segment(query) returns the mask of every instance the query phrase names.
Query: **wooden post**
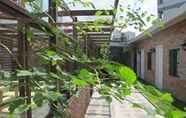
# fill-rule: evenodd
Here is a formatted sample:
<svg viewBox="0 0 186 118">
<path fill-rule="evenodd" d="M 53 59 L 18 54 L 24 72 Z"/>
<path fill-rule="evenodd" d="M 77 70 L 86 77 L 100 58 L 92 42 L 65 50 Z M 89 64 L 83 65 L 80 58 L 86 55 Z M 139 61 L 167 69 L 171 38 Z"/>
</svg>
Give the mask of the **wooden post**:
<svg viewBox="0 0 186 118">
<path fill-rule="evenodd" d="M 56 25 L 57 19 L 57 5 L 56 0 L 49 0 L 49 15 L 50 15 L 52 19 L 49 18 L 49 23 L 55 28 L 57 28 L 57 23 Z M 56 46 L 55 46 L 57 42 L 56 40 L 57 36 L 55 34 L 54 36 L 50 36 L 49 39 L 49 44 L 50 48 L 52 51 L 56 51 Z M 56 71 L 56 66 L 51 64 L 53 63 L 51 61 L 50 66 L 50 71 L 55 73 Z M 56 87 L 58 90 L 59 86 L 58 81 L 56 81 Z"/>
<path fill-rule="evenodd" d="M 50 14 L 51 18 L 49 18 L 49 23 L 54 27 L 58 26 L 56 25 L 57 17 L 57 5 L 55 0 L 49 0 L 49 16 Z M 56 50 L 54 46 L 52 46 L 53 44 L 56 45 L 56 36 L 50 36 L 49 42 L 50 46 L 53 50 Z"/>
<path fill-rule="evenodd" d="M 18 53 L 17 57 L 18 55 L 18 60 L 22 67 L 19 67 L 19 69 L 25 69 L 27 61 L 26 60 L 26 49 L 25 51 L 26 47 L 25 28 L 25 24 L 21 24 L 23 23 L 20 21 L 18 21 Z M 21 78 L 19 81 L 19 96 L 25 98 L 26 96 L 26 83 L 25 78 Z M 23 7 L 25 7 L 24 2 L 23 0 L 19 0 L 19 5 Z M 21 115 L 22 118 L 26 118 L 28 114 L 26 114 L 25 112 L 22 114 Z"/>
<path fill-rule="evenodd" d="M 24 57 L 25 53 L 24 48 L 25 48 L 24 41 L 24 33 L 22 32 L 23 30 L 23 26 L 19 21 L 18 26 L 18 31 L 19 29 L 18 34 L 18 58 L 19 62 L 22 66 L 23 67 L 25 64 L 25 58 Z M 26 80 L 23 79 L 19 80 L 19 96 L 21 97 L 25 97 L 25 85 L 24 87 L 25 83 L 25 81 Z M 22 68 L 18 68 L 21 69 L 22 69 Z"/>
<path fill-rule="evenodd" d="M 29 55 L 30 55 L 29 51 L 30 49 L 26 34 L 29 27 L 24 24 L 22 24 L 22 23 L 18 21 L 18 33 L 19 31 L 18 36 L 19 34 L 18 43 L 18 59 L 20 63 L 22 66 L 22 68 L 18 67 L 21 69 L 27 69 L 30 67 L 28 66 L 29 60 Z M 30 83 L 29 85 L 30 81 L 30 80 L 25 78 L 21 78 L 23 79 L 19 80 L 19 95 L 20 97 L 24 97 L 25 98 L 26 96 L 26 103 L 27 105 L 31 104 L 31 94 Z M 21 117 L 32 118 L 32 111 L 30 107 L 27 111 L 27 112 L 22 114 L 23 116 Z M 23 7 L 25 7 L 25 1 L 23 0 L 19 0 L 19 3 L 18 4 Z"/>
<path fill-rule="evenodd" d="M 84 37 L 84 51 L 86 55 L 88 55 L 87 46 L 87 40 L 88 36 L 87 35 L 89 34 L 85 34 Z"/>
<path fill-rule="evenodd" d="M 49 3 L 49 7 L 48 5 L 49 12 L 49 16 L 50 14 L 51 18 L 49 18 L 49 23 L 54 27 L 58 26 L 56 25 L 57 17 L 57 4 L 55 0 L 50 0 L 48 1 Z M 55 36 L 50 36 L 49 39 L 49 44 L 50 48 L 52 51 L 56 51 L 56 46 L 55 48 L 56 42 L 56 36 L 54 35 Z M 53 102 L 55 103 L 51 103 L 50 110 L 51 111 L 47 114 L 46 118 L 52 118 L 53 116 L 52 109 L 55 108 L 55 104 L 57 103 Z M 50 63 L 50 68 L 49 66 L 50 71 L 55 73 L 56 71 L 56 66 L 52 65 L 52 63 Z M 56 90 L 58 87 L 58 81 L 56 81 Z"/>
<path fill-rule="evenodd" d="M 29 65 L 30 53 L 30 47 L 29 42 L 27 38 L 27 36 L 26 36 L 25 37 L 25 68 L 24 66 L 25 69 L 29 69 Z M 30 84 L 30 80 L 28 77 L 25 82 L 26 82 L 26 97 L 27 97 L 26 101 L 27 105 L 30 105 L 31 103 L 31 93 Z M 27 111 L 27 118 L 32 118 L 32 111 L 30 107 Z M 28 32 L 29 28 L 28 26 L 25 26 L 25 35 L 26 35 L 26 33 Z"/>
<path fill-rule="evenodd" d="M 0 86 L 0 103 L 2 103 L 3 99 L 3 90 L 1 90 L 2 88 Z"/>
<path fill-rule="evenodd" d="M 77 23 L 77 17 L 73 17 L 73 39 L 77 41 L 78 39 L 77 38 L 77 34 L 76 27 L 75 23 Z M 77 68 L 77 66 L 78 66 L 76 62 L 74 62 L 73 65 L 73 70 Z M 74 51 L 78 48 L 78 44 L 75 43 L 74 46 Z"/>
<path fill-rule="evenodd" d="M 19 69 L 27 69 L 30 67 L 28 66 L 29 60 L 29 54 L 30 56 L 29 49 L 29 43 L 26 36 L 26 31 L 27 33 L 28 27 L 26 25 L 20 24 L 20 21 L 19 24 L 19 30 L 18 47 L 18 59 L 20 63 L 22 66 L 23 67 Z M 31 104 L 31 95 L 30 84 L 29 79 L 23 78 L 22 77 L 19 81 L 19 96 L 25 98 L 26 98 L 26 102 L 28 105 Z M 31 118 L 32 118 L 32 114 L 31 107 L 27 112 L 22 114 L 22 117 Z"/>
<path fill-rule="evenodd" d="M 76 16 L 73 20 L 73 38 L 75 40 L 77 40 L 77 36 L 76 25 L 74 23 L 77 23 L 77 18 Z"/>
<path fill-rule="evenodd" d="M 58 26 L 56 25 L 57 17 L 57 5 L 55 0 L 49 0 L 49 16 L 50 14 L 51 18 L 49 18 L 49 23 L 54 27 Z M 55 36 L 50 36 L 49 39 L 49 45 L 51 50 L 56 51 L 56 46 L 55 48 L 56 42 L 56 36 L 54 35 Z M 55 72 L 55 65 L 54 67 L 51 63 L 50 66 L 50 70 L 53 72 Z"/>
</svg>

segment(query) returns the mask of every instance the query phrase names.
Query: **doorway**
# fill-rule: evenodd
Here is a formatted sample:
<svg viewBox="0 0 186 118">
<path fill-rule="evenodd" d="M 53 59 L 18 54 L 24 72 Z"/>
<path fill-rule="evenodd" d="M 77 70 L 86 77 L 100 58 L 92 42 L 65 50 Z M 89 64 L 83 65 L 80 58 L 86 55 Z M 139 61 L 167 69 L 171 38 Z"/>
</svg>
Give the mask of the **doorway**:
<svg viewBox="0 0 186 118">
<path fill-rule="evenodd" d="M 156 45 L 155 52 L 155 84 L 159 89 L 163 89 L 163 46 L 162 45 L 158 45 L 157 47 Z"/>
</svg>

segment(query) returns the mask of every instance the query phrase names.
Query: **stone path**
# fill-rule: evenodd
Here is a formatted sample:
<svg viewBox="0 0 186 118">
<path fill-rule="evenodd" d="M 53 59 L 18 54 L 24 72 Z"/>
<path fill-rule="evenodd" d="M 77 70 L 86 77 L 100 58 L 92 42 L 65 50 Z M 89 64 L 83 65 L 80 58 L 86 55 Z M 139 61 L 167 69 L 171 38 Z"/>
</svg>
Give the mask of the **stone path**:
<svg viewBox="0 0 186 118">
<path fill-rule="evenodd" d="M 100 96 L 97 92 L 94 92 L 88 107 L 87 112 L 85 116 L 85 118 L 111 118 L 110 106 L 111 105 L 107 102 L 102 98 Z"/>
<path fill-rule="evenodd" d="M 127 97 L 126 100 L 125 100 L 121 103 L 116 100 L 112 100 L 114 101 L 111 103 L 112 114 L 112 118 L 155 118 L 154 116 L 150 116 L 147 112 L 142 109 L 138 108 L 134 108 L 131 102 L 136 103 L 137 103 L 144 106 L 148 109 L 154 109 L 153 105 L 151 105 L 147 99 L 137 91 L 135 89 L 131 96 Z"/>
<path fill-rule="evenodd" d="M 126 100 L 125 100 L 121 103 L 114 99 L 110 105 L 102 98 L 101 98 L 97 92 L 94 92 L 94 93 L 87 111 L 85 118 L 161 118 L 163 117 L 156 116 L 152 116 L 148 114 L 147 113 L 147 112 L 139 108 L 134 108 L 131 102 L 130 101 L 141 104 L 147 108 L 150 109 L 154 109 L 153 105 L 151 105 L 147 99 L 142 95 L 135 90 L 134 91 L 131 96 L 127 97 Z"/>
</svg>

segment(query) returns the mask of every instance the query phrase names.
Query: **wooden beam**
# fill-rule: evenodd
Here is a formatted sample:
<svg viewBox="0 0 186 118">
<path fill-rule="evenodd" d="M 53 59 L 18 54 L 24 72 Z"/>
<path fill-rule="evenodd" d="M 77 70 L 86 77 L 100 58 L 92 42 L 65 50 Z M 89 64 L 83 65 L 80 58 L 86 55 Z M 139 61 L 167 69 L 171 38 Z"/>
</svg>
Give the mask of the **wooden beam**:
<svg viewBox="0 0 186 118">
<path fill-rule="evenodd" d="M 83 29 L 85 31 L 88 33 L 89 32 L 108 32 L 112 31 L 112 27 L 100 27 L 98 31 L 95 30 L 97 29 L 93 29 L 91 30 L 87 28 Z M 73 32 L 73 29 L 71 28 L 68 28 L 64 29 L 65 34 L 66 33 L 70 33 Z"/>
<path fill-rule="evenodd" d="M 113 15 L 112 22 L 113 25 L 114 23 L 114 22 L 117 12 L 119 1 L 120 0 L 115 0 L 114 5 L 114 11 L 115 11 Z"/>
<path fill-rule="evenodd" d="M 110 32 L 87 32 L 88 35 L 110 35 Z M 82 35 L 82 33 L 78 33 L 78 35 Z"/>
<path fill-rule="evenodd" d="M 17 19 L 16 18 L 9 15 L 4 14 L 0 14 L 0 19 L 13 20 Z"/>
<path fill-rule="evenodd" d="M 113 10 L 74 10 L 70 11 L 58 11 L 58 16 L 95 16 L 98 11 L 102 12 L 101 16 L 109 16 L 113 15 Z"/>
<path fill-rule="evenodd" d="M 92 35 L 88 35 L 88 38 L 95 39 L 107 39 L 111 37 L 109 35 L 105 36 L 104 35 L 102 36 Z M 84 36 L 78 36 L 78 38 L 82 38 Z"/>
<path fill-rule="evenodd" d="M 0 39 L 8 40 L 12 40 L 12 37 L 4 35 L 0 35 Z"/>
<path fill-rule="evenodd" d="M 76 21 L 78 19 L 71 15 L 70 11 L 69 13 L 70 9 L 64 0 L 60 0 L 62 1 L 62 5 L 61 8 L 65 10 L 70 17 L 71 17 L 73 21 Z"/>
<path fill-rule="evenodd" d="M 97 37 L 101 37 L 99 38 L 106 37 L 107 38 L 111 36 L 108 35 L 87 35 L 92 38 Z"/>
<path fill-rule="evenodd" d="M 43 28 L 44 28 L 50 32 L 52 32 L 51 30 L 51 26 L 47 25 L 49 24 L 43 20 L 37 18 L 30 15 L 28 11 L 21 7 L 9 0 L 0 0 L 0 11 L 2 11 L 4 13 L 16 18 L 19 22 L 20 21 L 25 24 L 28 24 L 33 27 L 37 29 L 43 30 Z"/>
<path fill-rule="evenodd" d="M 51 29 L 53 29 L 51 25 L 46 22 L 45 21 L 35 17 L 31 16 L 28 11 L 21 7 L 9 0 L 0 0 L 0 11 L 2 11 L 2 12 L 10 15 L 14 17 L 21 22 L 25 24 L 27 24 L 41 31 L 47 32 L 45 31 L 47 31 L 52 34 L 55 35 L 54 31 Z M 69 39 L 75 43 L 78 43 L 76 42 L 72 39 L 72 38 L 61 32 L 60 32 L 63 36 Z"/>
<path fill-rule="evenodd" d="M 98 42 L 110 42 L 110 40 L 101 39 L 97 40 L 99 39 L 95 39 L 91 41 Z"/>
<path fill-rule="evenodd" d="M 26 10 L 12 2 L 13 1 L 7 0 L 1 0 L 0 3 L 0 10 L 4 13 L 9 14 L 11 16 L 17 18 L 15 19 L 20 19 L 22 22 L 24 18 L 25 21 L 31 21 L 32 19 L 28 14 L 28 12 Z"/>
<path fill-rule="evenodd" d="M 80 21 L 76 22 L 65 22 L 59 23 L 58 21 L 57 25 L 60 26 L 69 26 L 81 24 L 84 25 L 82 24 L 89 25 L 93 25 L 96 23 L 93 21 Z M 112 24 L 110 23 L 104 22 L 106 23 L 101 23 L 101 25 L 106 26 L 112 26 Z"/>
<path fill-rule="evenodd" d="M 18 31 L 14 30 L 7 28 L 0 28 L 0 33 L 16 33 Z"/>
<path fill-rule="evenodd" d="M 14 23 L 7 23 L 9 24 L 4 23 L 0 23 L 0 28 L 12 28 L 10 29 L 18 27 L 17 26 L 17 22 L 16 24 Z"/>
</svg>

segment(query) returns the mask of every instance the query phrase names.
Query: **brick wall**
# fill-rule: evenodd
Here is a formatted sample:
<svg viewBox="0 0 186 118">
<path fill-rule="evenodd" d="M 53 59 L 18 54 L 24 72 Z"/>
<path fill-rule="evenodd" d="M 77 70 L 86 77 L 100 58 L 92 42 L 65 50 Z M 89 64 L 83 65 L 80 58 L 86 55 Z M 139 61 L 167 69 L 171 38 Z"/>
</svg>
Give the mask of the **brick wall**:
<svg viewBox="0 0 186 118">
<path fill-rule="evenodd" d="M 70 115 L 70 118 L 84 118 L 85 112 L 86 114 L 87 107 L 88 107 L 91 95 L 91 89 L 89 88 L 87 88 L 82 90 L 81 89 L 80 96 L 76 98 L 76 97 L 71 98 L 70 103 L 69 111 Z"/>
<path fill-rule="evenodd" d="M 155 83 L 155 53 L 152 54 L 152 70 L 149 71 L 147 68 L 147 54 L 150 50 L 151 49 L 155 48 L 158 45 L 162 45 L 164 50 L 163 55 L 163 89 L 168 91 L 172 93 L 176 98 L 185 102 L 186 102 L 186 51 L 183 50 L 181 46 L 186 39 L 186 20 L 183 21 L 176 24 L 157 33 L 153 34 L 153 35 L 151 38 L 147 37 L 143 40 L 139 41 L 134 44 L 137 49 L 144 49 L 145 51 L 145 81 L 146 81 L 153 84 Z M 179 77 L 174 77 L 170 75 L 169 74 L 169 53 L 170 49 L 176 49 L 174 48 L 178 48 L 180 49 L 178 69 Z"/>
</svg>

